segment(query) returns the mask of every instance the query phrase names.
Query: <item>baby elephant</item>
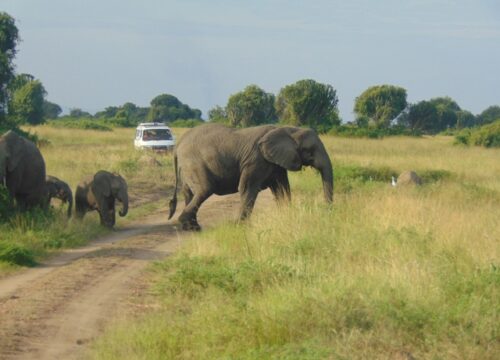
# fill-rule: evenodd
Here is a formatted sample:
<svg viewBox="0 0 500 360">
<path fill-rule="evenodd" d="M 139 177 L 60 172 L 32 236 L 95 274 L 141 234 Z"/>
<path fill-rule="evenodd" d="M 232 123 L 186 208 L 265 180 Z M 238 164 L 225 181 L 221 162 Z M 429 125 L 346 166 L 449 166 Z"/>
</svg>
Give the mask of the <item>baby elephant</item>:
<svg viewBox="0 0 500 360">
<path fill-rule="evenodd" d="M 128 211 L 128 196 L 127 183 L 120 175 L 101 170 L 92 177 L 87 178 L 76 187 L 75 198 L 76 216 L 81 220 L 88 211 L 96 210 L 99 212 L 101 225 L 111 228 L 115 225 L 115 199 L 122 203 L 122 208 L 119 212 L 120 216 L 124 217 Z"/>
<path fill-rule="evenodd" d="M 63 204 L 69 203 L 67 212 L 68 218 L 71 217 L 73 202 L 73 197 L 72 192 L 70 188 L 67 183 L 61 180 L 56 177 L 48 175 L 46 178 L 47 200 L 48 205 L 50 205 L 51 199 L 54 198 L 60 199 Z"/>
</svg>

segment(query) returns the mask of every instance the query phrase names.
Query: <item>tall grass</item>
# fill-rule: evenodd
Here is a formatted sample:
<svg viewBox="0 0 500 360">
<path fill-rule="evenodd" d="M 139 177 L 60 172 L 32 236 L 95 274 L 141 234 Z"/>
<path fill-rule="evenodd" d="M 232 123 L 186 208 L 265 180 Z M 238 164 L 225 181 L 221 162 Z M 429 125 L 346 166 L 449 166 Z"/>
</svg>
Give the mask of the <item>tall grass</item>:
<svg viewBox="0 0 500 360">
<path fill-rule="evenodd" d="M 500 281 L 500 209 L 499 152 L 482 149 L 463 149 L 451 146 L 450 138 L 364 140 L 350 140 L 326 137 L 325 142 L 337 167 L 335 206 L 333 211 L 322 202 L 319 177 L 311 170 L 291 175 L 293 198 L 292 205 L 278 208 L 273 204 L 255 213 L 250 221 L 242 225 L 229 223 L 193 236 L 177 255 L 155 265 L 155 286 L 151 289 L 160 308 L 137 319 L 114 325 L 97 341 L 91 356 L 98 359 L 201 359 L 314 359 L 327 358 L 350 359 L 443 359 L 495 359 L 500 351 L 499 315 Z M 432 174 L 421 188 L 392 188 L 388 176 L 406 169 Z"/>
</svg>

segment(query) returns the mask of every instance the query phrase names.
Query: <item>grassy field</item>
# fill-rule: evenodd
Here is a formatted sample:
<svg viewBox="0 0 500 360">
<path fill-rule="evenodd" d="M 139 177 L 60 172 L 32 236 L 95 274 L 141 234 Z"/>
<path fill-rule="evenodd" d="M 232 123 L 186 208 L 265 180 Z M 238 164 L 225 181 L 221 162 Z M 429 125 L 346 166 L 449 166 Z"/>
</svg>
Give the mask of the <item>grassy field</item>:
<svg viewBox="0 0 500 360">
<path fill-rule="evenodd" d="M 393 138 L 381 140 L 349 139 L 326 137 L 324 141 L 332 157 L 336 173 L 335 203 L 333 211 L 323 204 L 319 176 L 309 170 L 291 174 L 293 204 L 276 211 L 275 204 L 255 215 L 244 225 L 229 223 L 193 236 L 176 255 L 155 265 L 152 272 L 154 280 L 151 301 L 155 310 L 114 325 L 96 342 L 90 357 L 98 359 L 436 359 L 497 359 L 500 352 L 499 314 L 500 306 L 500 150 L 456 147 L 450 137 L 418 138 Z M 420 188 L 392 188 L 389 177 L 409 168 L 418 172 L 427 182 Z"/>
<path fill-rule="evenodd" d="M 136 151 L 133 146 L 134 129 L 115 129 L 109 132 L 87 130 L 54 128 L 49 126 L 40 126 L 35 128 L 25 128 L 35 133 L 45 141 L 41 151 L 46 163 L 47 174 L 55 176 L 67 182 L 73 191 L 81 180 L 101 169 L 120 173 L 126 180 L 129 186 L 130 210 L 126 218 L 117 218 L 117 228 L 127 221 L 144 215 L 167 202 L 167 192 L 172 188 L 174 181 L 172 174 L 172 156 Z M 47 215 L 38 210 L 28 214 L 15 215 L 8 223 L 0 224 L 0 275 L 15 270 L 20 266 L 33 265 L 36 261 L 55 249 L 81 245 L 93 238 L 106 232 L 99 224 L 98 212 L 88 213 L 83 222 L 66 219 L 64 211 L 54 199 L 54 210 Z"/>
</svg>

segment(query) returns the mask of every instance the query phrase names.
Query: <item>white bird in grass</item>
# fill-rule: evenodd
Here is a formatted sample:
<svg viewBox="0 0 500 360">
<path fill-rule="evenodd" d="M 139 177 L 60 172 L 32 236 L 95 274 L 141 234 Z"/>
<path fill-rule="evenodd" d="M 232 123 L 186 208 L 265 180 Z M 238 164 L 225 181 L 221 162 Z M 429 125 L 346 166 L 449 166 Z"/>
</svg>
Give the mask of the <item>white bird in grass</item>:
<svg viewBox="0 0 500 360">
<path fill-rule="evenodd" d="M 391 184 L 394 188 L 397 184 L 396 180 L 394 176 L 392 176 Z"/>
</svg>

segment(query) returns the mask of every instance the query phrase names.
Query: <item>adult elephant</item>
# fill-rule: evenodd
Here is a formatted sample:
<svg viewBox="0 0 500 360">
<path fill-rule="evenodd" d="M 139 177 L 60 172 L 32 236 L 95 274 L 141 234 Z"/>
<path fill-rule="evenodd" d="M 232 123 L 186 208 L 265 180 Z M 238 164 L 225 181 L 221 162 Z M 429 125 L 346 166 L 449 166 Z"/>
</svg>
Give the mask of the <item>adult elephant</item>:
<svg viewBox="0 0 500 360">
<path fill-rule="evenodd" d="M 321 140 L 313 130 L 294 127 L 278 127 L 270 125 L 241 129 L 233 129 L 217 124 L 207 124 L 189 130 L 179 141 L 174 152 L 174 164 L 176 176 L 175 191 L 170 204 L 169 220 L 175 212 L 177 203 L 177 188 L 181 177 L 186 206 L 178 218 L 184 230 L 201 230 L 197 220 L 197 212 L 202 203 L 212 194 L 223 195 L 239 192 L 241 198 L 240 219 L 244 219 L 250 215 L 259 191 L 269 187 L 277 200 L 290 199 L 290 189 L 287 171 L 298 171 L 304 166 L 311 166 L 319 170 L 322 177 L 324 197 L 329 204 L 333 201 L 333 171 L 330 159 Z"/>
<path fill-rule="evenodd" d="M 68 203 L 68 207 L 67 214 L 68 218 L 71 217 L 73 202 L 73 195 L 71 189 L 67 183 L 61 180 L 56 177 L 48 175 L 46 178 L 47 201 L 50 206 L 51 198 L 56 198 L 61 200 L 63 204 Z"/>
<path fill-rule="evenodd" d="M 124 217 L 128 211 L 128 189 L 126 181 L 120 175 L 108 172 L 100 169 L 95 175 L 84 180 L 77 186 L 75 194 L 75 208 L 77 218 L 82 219 L 88 211 L 96 210 L 99 212 L 101 225 L 111 228 L 115 225 L 115 202 L 116 200 L 122 203 L 122 208 L 119 212 L 120 217 Z"/>
<path fill-rule="evenodd" d="M 15 199 L 16 205 L 21 211 L 38 205 L 45 206 L 45 181 L 46 173 L 44 160 L 40 152 L 34 143 L 18 135 L 14 131 L 9 131 L 0 137 L 0 183 L 6 186 L 10 195 L 11 201 Z"/>
</svg>

